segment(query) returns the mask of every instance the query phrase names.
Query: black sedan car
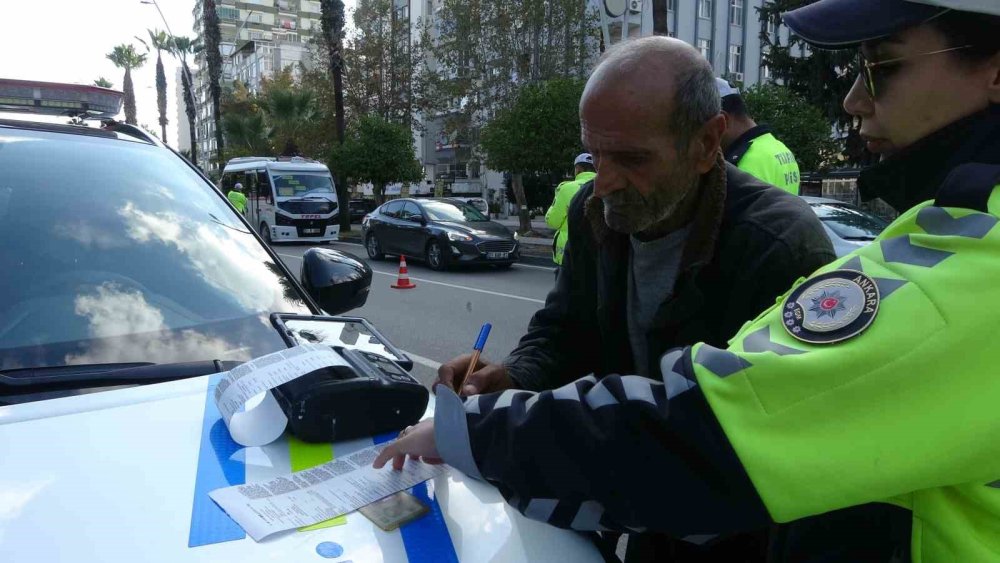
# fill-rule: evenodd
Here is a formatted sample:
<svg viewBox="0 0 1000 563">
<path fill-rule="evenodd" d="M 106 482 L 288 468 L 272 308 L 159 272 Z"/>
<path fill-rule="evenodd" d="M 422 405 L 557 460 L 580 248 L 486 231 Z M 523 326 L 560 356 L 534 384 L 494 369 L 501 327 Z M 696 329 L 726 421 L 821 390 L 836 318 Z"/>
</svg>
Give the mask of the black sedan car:
<svg viewBox="0 0 1000 563">
<path fill-rule="evenodd" d="M 442 270 L 454 265 L 482 263 L 508 267 L 519 258 L 518 237 L 502 225 L 492 221 L 473 206 L 456 200 L 432 198 L 428 199 L 397 199 L 384 204 L 370 214 L 363 223 L 364 240 L 369 257 L 378 260 L 387 254 L 421 258 L 433 269 Z"/>
<path fill-rule="evenodd" d="M 374 202 L 366 200 L 349 200 L 349 206 L 350 220 L 352 223 L 361 222 L 364 216 L 373 211 L 376 207 Z"/>
</svg>

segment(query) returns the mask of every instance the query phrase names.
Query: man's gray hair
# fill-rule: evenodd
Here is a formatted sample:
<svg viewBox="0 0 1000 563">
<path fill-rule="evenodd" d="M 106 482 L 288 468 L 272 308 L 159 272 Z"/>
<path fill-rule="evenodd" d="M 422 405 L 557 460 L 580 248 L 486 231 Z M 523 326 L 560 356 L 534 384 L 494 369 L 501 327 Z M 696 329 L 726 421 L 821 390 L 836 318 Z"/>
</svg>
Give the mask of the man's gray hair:
<svg viewBox="0 0 1000 563">
<path fill-rule="evenodd" d="M 706 60 L 704 64 L 695 64 L 684 70 L 677 76 L 677 86 L 669 126 L 677 138 L 676 146 L 678 151 L 686 150 L 701 126 L 721 112 L 721 104 L 712 69 Z"/>
</svg>

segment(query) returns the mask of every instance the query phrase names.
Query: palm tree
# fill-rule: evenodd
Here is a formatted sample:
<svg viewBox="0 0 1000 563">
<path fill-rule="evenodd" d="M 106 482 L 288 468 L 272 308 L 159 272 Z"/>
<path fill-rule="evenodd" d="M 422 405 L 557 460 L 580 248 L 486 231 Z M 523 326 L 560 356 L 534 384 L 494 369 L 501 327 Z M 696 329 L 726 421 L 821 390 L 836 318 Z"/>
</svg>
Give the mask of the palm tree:
<svg viewBox="0 0 1000 563">
<path fill-rule="evenodd" d="M 126 123 L 133 125 L 137 125 L 136 116 L 136 110 L 134 89 L 130 71 L 141 66 L 146 62 L 146 55 L 137 52 L 132 44 L 115 46 L 111 53 L 107 54 L 107 58 L 113 62 L 117 67 L 124 69 L 123 89 L 124 95 L 124 107 L 126 119 Z"/>
<path fill-rule="evenodd" d="M 108 88 L 113 88 L 113 83 L 103 77 L 99 77 L 98 79 L 94 81 L 94 85 L 99 87 Z"/>
<path fill-rule="evenodd" d="M 190 144 L 190 162 L 197 167 L 197 131 L 195 122 L 196 118 L 196 106 L 193 94 L 193 82 L 191 72 L 187 62 L 187 56 L 200 52 L 201 45 L 185 36 L 176 36 L 171 38 L 171 47 L 170 51 L 175 57 L 179 58 L 182 66 L 182 85 L 184 94 L 185 110 L 189 124 Z"/>
<path fill-rule="evenodd" d="M 299 153 L 297 144 L 298 136 L 304 126 L 308 125 L 316 116 L 312 92 L 305 90 L 274 89 L 269 91 L 264 109 L 272 126 L 275 148 L 282 147 L 282 156 L 295 156 Z"/>
<path fill-rule="evenodd" d="M 162 51 L 170 49 L 170 39 L 166 32 L 158 30 L 147 30 L 152 46 L 157 52 L 156 75 L 157 104 L 159 115 L 159 123 L 161 127 L 161 137 L 164 143 L 166 143 L 166 126 L 169 122 L 166 116 L 167 110 L 167 84 L 162 59 Z"/>
<path fill-rule="evenodd" d="M 222 61 L 220 48 L 221 38 L 219 20 L 214 0 L 203 0 L 203 18 L 206 58 L 209 76 L 209 88 L 213 103 L 213 117 L 215 128 L 215 134 L 217 146 L 217 159 L 222 157 L 224 145 L 221 121 L 221 89 Z"/>
<path fill-rule="evenodd" d="M 233 112 L 227 112 L 222 121 L 223 126 L 230 149 L 234 154 L 257 155 L 263 155 L 270 154 L 270 148 L 268 138 L 269 133 L 262 113 L 245 114 Z"/>
<path fill-rule="evenodd" d="M 339 144 L 343 144 L 345 137 L 344 101 L 343 90 L 343 60 L 342 55 L 345 18 L 343 0 L 320 0 L 323 38 L 327 49 L 329 70 L 333 80 L 337 140 Z M 342 181 L 337 181 L 338 200 L 347 201 L 349 197 L 346 188 L 346 183 Z M 348 213 L 340 213 L 340 220 L 341 230 L 345 232 L 350 230 L 350 218 Z"/>
</svg>

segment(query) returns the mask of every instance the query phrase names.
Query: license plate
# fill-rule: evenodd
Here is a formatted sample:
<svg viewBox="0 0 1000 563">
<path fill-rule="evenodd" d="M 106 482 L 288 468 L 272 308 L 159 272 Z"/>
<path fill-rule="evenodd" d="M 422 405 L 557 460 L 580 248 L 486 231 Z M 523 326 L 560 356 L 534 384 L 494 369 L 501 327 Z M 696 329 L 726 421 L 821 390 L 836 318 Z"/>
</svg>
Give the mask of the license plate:
<svg viewBox="0 0 1000 563">
<path fill-rule="evenodd" d="M 487 252 L 487 259 L 507 259 L 509 256 L 509 252 Z"/>
<path fill-rule="evenodd" d="M 306 228 L 308 229 L 303 229 L 304 234 L 316 234 L 320 233 L 320 229 L 310 229 Z"/>
</svg>

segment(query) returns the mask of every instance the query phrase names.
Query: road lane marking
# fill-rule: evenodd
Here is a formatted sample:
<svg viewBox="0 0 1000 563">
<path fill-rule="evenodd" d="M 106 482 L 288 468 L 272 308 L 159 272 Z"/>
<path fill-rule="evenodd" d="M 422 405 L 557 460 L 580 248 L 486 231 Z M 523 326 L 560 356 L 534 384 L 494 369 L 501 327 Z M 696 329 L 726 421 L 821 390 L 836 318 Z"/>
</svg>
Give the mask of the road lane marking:
<svg viewBox="0 0 1000 563">
<path fill-rule="evenodd" d="M 425 283 L 458 289 L 479 293 L 520 300 L 544 305 L 544 300 L 537 299 L 516 295 L 465 286 L 436 281 L 417 277 L 410 276 L 409 280 Z M 373 268 L 372 271 L 376 274 L 393 277 L 398 276 L 398 272 L 385 272 Z M 280 256 L 302 260 L 301 257 L 287 254 L 277 253 Z"/>
<path fill-rule="evenodd" d="M 409 280 L 458 289 L 519 300 L 540 304 L 545 304 L 544 300 L 535 299 L 516 295 L 464 286 L 409 276 Z M 374 273 L 387 276 L 394 277 L 398 276 L 398 273 L 384 272 L 372 269 Z"/>
<path fill-rule="evenodd" d="M 514 267 L 519 268 L 529 268 L 553 272 L 555 271 L 555 268 L 549 267 L 540 266 L 528 264 L 518 262 L 514 264 Z"/>
</svg>

